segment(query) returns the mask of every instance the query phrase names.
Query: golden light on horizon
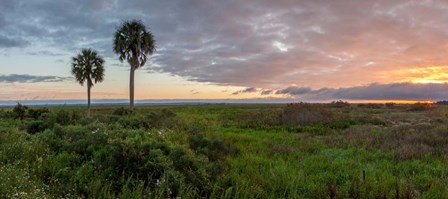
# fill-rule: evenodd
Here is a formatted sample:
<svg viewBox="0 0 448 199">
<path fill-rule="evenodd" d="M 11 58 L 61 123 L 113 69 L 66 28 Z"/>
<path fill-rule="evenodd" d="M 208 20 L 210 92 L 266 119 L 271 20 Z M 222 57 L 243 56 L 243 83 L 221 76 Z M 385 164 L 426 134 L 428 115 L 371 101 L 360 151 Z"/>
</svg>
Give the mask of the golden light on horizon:
<svg viewBox="0 0 448 199">
<path fill-rule="evenodd" d="M 423 83 L 421 84 L 430 83 L 448 83 L 448 66 L 432 66 L 430 67 L 409 69 L 407 72 L 409 73 L 409 77 L 404 81 L 407 81 L 413 83 Z"/>
<path fill-rule="evenodd" d="M 381 104 L 388 103 L 405 104 L 426 103 L 424 104 L 435 104 L 436 102 L 432 100 L 403 100 L 398 99 L 394 100 L 347 100 L 351 103 L 356 103 L 354 104 L 361 103 L 374 103 Z"/>
</svg>

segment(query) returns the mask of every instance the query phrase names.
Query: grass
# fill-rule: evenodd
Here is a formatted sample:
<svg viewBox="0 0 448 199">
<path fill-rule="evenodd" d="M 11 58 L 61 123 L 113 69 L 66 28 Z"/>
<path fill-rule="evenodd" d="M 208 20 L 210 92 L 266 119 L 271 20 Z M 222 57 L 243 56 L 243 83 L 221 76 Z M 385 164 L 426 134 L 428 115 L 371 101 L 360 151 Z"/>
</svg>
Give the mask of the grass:
<svg viewBox="0 0 448 199">
<path fill-rule="evenodd" d="M 9 180 L 0 182 L 0 198 L 46 197 L 55 198 L 101 197 L 106 198 L 158 198 L 162 197 L 207 198 L 448 198 L 447 178 L 448 172 L 448 107 L 442 106 L 432 107 L 420 105 L 366 105 L 358 106 L 344 104 L 337 106 L 299 104 L 291 105 L 267 105 L 210 105 L 137 107 L 136 111 L 129 115 L 115 116 L 111 114 L 120 107 L 95 107 L 92 111 L 92 118 L 77 117 L 83 114 L 84 109 L 80 107 L 49 107 L 49 113 L 33 118 L 26 116 L 22 121 L 7 109 L 0 110 L 0 178 Z M 36 120 L 41 126 L 29 129 Z"/>
</svg>

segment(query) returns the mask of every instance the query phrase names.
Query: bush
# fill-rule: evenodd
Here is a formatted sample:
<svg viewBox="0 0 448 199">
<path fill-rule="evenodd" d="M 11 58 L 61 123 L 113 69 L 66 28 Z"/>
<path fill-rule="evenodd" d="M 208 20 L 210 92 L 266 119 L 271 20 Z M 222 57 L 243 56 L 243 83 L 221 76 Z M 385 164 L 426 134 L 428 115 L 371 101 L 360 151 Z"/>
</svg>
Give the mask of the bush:
<svg viewBox="0 0 448 199">
<path fill-rule="evenodd" d="M 358 104 L 358 107 L 363 108 L 374 109 L 378 109 L 382 108 L 382 104 L 372 103 L 366 103 L 364 104 Z"/>
<path fill-rule="evenodd" d="M 222 139 L 215 138 L 215 139 L 210 140 L 203 136 L 203 134 L 194 134 L 189 137 L 189 144 L 190 148 L 200 154 L 206 155 L 210 161 L 215 161 L 224 160 L 226 156 L 230 154 L 231 152 L 230 148 L 226 144 Z"/>
<path fill-rule="evenodd" d="M 44 122 L 46 127 L 48 128 L 52 128 L 56 125 L 54 124 L 64 125 L 75 124 L 81 120 L 81 116 L 79 112 L 75 111 L 67 111 L 62 109 L 54 112 L 42 113 L 39 118 L 41 120 Z"/>
<path fill-rule="evenodd" d="M 71 120 L 71 117 L 69 112 L 64 110 L 60 110 L 58 111 L 57 111 L 55 116 L 56 120 L 56 124 L 57 123 L 61 125 L 66 125 L 70 124 Z"/>
<path fill-rule="evenodd" d="M 143 128 L 148 129 L 148 124 L 140 117 L 120 117 L 117 122 L 124 128 L 131 129 L 138 129 Z"/>
<path fill-rule="evenodd" d="M 48 108 L 44 107 L 46 108 L 34 109 L 28 109 L 28 111 L 27 116 L 34 119 L 34 120 L 38 120 L 40 116 L 46 113 L 50 113 L 49 112 Z"/>
<path fill-rule="evenodd" d="M 147 114 L 145 119 L 147 123 L 150 128 L 161 128 L 163 127 L 168 128 L 172 128 L 175 124 L 175 119 L 177 115 L 173 112 L 171 110 L 165 109 L 163 109 L 159 112 L 150 112 L 148 115 Z"/>
<path fill-rule="evenodd" d="M 132 110 L 127 108 L 121 107 L 117 109 L 115 109 L 112 113 L 112 115 L 121 116 L 128 116 L 133 114 L 135 112 Z"/>
<path fill-rule="evenodd" d="M 138 115 L 130 117 L 119 117 L 117 122 L 123 127 L 125 128 L 136 129 L 152 129 L 156 128 L 157 129 L 166 128 L 170 129 L 174 127 L 177 123 L 176 116 L 176 114 L 171 111 L 165 109 L 159 112 L 151 112 L 144 116 L 140 115 Z M 112 119 L 114 118 L 110 118 L 108 119 Z"/>
<path fill-rule="evenodd" d="M 28 107 L 23 105 L 19 103 L 14 107 L 12 112 L 15 114 L 16 118 L 20 118 L 18 119 L 23 120 L 25 116 L 26 112 L 28 108 Z"/>
<path fill-rule="evenodd" d="M 385 103 L 385 107 L 390 108 L 394 107 L 396 104 L 392 102 L 388 103 Z"/>
<path fill-rule="evenodd" d="M 46 198 L 47 194 L 45 192 L 46 186 L 38 180 L 34 179 L 32 175 L 24 168 L 19 165 L 15 165 L 9 164 L 11 165 L 0 165 L 0 182 L 0 198 Z"/>
<path fill-rule="evenodd" d="M 429 110 L 433 108 L 433 104 L 432 103 L 428 103 L 418 102 L 416 103 L 411 105 L 410 111 L 425 111 Z"/>
<path fill-rule="evenodd" d="M 202 197 L 210 194 L 212 190 L 211 183 L 220 174 L 225 170 L 224 163 L 215 165 L 213 161 L 222 160 L 227 145 L 218 140 L 211 141 L 212 145 L 207 144 L 207 151 L 211 158 L 204 158 L 203 153 L 194 153 L 190 149 L 183 146 L 171 146 L 162 138 L 155 134 L 149 134 L 145 131 L 137 130 L 113 130 L 105 128 L 97 124 L 90 124 L 84 127 L 78 126 L 61 126 L 56 124 L 53 130 L 47 130 L 39 135 L 39 139 L 50 146 L 55 155 L 45 160 L 41 176 L 47 184 L 53 184 L 57 181 L 56 186 L 51 187 L 51 191 L 56 197 L 68 194 L 75 195 L 82 195 L 86 197 L 99 195 L 98 191 L 106 192 L 113 195 L 127 195 L 141 188 L 150 192 L 146 193 L 160 193 L 162 198 L 174 197 L 180 193 L 182 188 L 186 186 L 194 190 L 199 190 Z M 164 191 L 169 189 L 171 194 Z M 144 198 L 150 197 L 147 194 Z"/>
<path fill-rule="evenodd" d="M 349 102 L 344 101 L 340 100 L 336 101 L 332 101 L 329 105 L 329 107 L 337 108 L 341 108 L 348 107 L 350 106 Z"/>
<path fill-rule="evenodd" d="M 44 122 L 40 120 L 35 120 L 37 121 L 31 121 L 27 123 L 26 127 L 26 131 L 31 134 L 33 134 L 44 131 L 46 128 L 46 126 Z"/>
<path fill-rule="evenodd" d="M 334 119 L 334 115 L 332 111 L 324 107 L 324 106 L 320 104 L 298 103 L 293 104 L 288 104 L 284 109 L 281 118 L 282 124 L 287 125 L 296 125 L 302 126 L 309 125 L 322 124 L 326 124 L 330 122 Z"/>
<path fill-rule="evenodd" d="M 190 135 L 189 142 L 189 147 L 194 150 L 199 151 L 197 150 L 202 149 L 208 147 L 209 143 L 209 140 L 204 137 L 203 134 L 196 134 L 191 136 Z"/>
</svg>

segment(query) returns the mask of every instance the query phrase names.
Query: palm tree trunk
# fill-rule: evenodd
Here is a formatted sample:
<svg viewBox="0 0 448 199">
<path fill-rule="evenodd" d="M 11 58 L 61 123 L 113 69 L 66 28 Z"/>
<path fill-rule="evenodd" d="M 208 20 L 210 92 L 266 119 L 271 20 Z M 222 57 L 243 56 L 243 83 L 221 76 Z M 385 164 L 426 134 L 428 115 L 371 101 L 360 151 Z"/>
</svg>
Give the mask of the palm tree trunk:
<svg viewBox="0 0 448 199">
<path fill-rule="evenodd" d="M 134 106 L 134 79 L 135 67 L 133 66 L 131 66 L 130 73 L 130 109 L 133 110 Z"/>
<path fill-rule="evenodd" d="M 91 110 L 90 112 L 91 100 L 91 86 L 89 81 L 87 84 L 88 101 L 88 107 L 87 116 L 90 117 L 90 114 Z"/>
</svg>

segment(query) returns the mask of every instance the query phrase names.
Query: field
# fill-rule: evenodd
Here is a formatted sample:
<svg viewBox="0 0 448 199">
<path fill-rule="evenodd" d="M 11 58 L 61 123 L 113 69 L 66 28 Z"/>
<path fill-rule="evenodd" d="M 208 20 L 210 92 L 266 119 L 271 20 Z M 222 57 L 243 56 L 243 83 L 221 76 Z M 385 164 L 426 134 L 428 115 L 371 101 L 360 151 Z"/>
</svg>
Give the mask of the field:
<svg viewBox="0 0 448 199">
<path fill-rule="evenodd" d="M 0 198 L 167 198 L 171 197 L 194 198 L 448 198 L 448 106 L 424 104 L 403 105 L 395 104 L 347 104 L 342 101 L 330 104 L 226 105 L 198 105 L 137 107 L 134 111 L 118 107 L 93 107 L 92 117 L 86 117 L 84 107 L 38 107 L 28 108 L 20 106 L 0 109 Z"/>
</svg>

